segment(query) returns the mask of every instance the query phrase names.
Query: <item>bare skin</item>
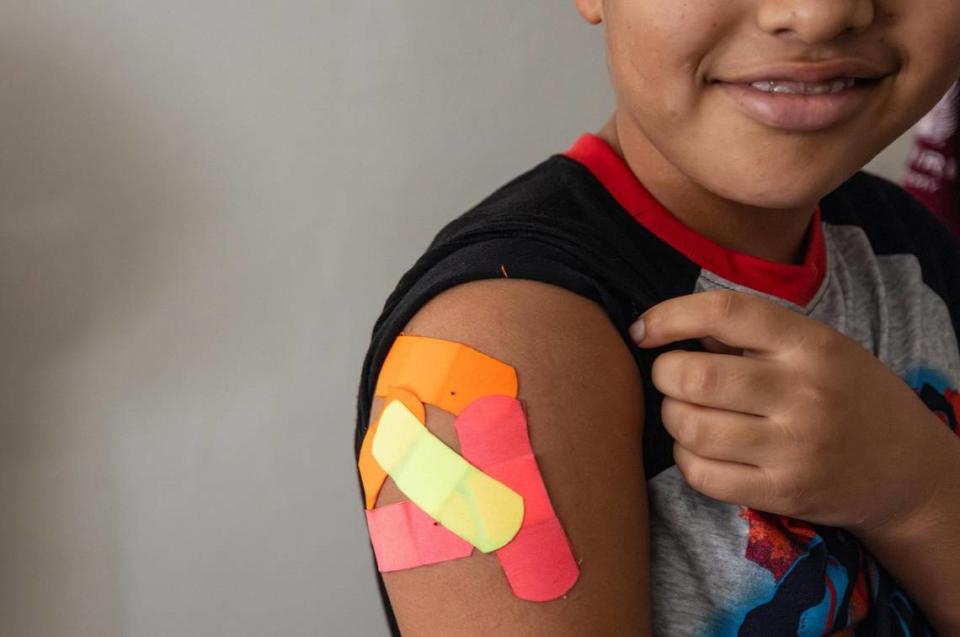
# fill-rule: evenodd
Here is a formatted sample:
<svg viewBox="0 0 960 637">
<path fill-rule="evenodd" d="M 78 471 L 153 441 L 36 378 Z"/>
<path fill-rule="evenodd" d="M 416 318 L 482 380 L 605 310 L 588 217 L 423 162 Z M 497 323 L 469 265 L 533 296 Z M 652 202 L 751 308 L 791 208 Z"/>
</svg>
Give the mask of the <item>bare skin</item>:
<svg viewBox="0 0 960 637">
<path fill-rule="evenodd" d="M 643 401 L 639 374 L 630 352 L 599 306 L 564 289 L 532 281 L 502 279 L 476 282 L 455 287 L 431 300 L 405 328 L 405 332 L 461 342 L 515 366 L 536 458 L 555 508 L 581 563 L 581 577 L 565 598 L 545 603 L 526 602 L 512 595 L 496 557 L 476 552 L 469 558 L 383 575 L 401 630 L 405 636 L 445 636 L 491 634 L 508 636 L 649 634 L 649 525 L 641 449 Z M 456 450 L 453 415 L 427 405 L 427 428 Z M 378 507 L 404 498 L 389 479 L 378 500 Z M 372 413 L 374 419 L 382 406 L 378 398 Z"/>
</svg>

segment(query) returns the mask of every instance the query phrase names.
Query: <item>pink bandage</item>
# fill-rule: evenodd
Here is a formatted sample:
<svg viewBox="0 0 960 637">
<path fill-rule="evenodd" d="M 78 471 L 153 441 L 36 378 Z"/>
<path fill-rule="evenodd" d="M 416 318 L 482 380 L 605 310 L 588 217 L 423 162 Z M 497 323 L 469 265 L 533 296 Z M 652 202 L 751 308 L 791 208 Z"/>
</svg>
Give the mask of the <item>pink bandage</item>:
<svg viewBox="0 0 960 637">
<path fill-rule="evenodd" d="M 482 471 L 519 493 L 524 501 L 524 516 L 521 528 L 513 540 L 496 552 L 513 592 L 517 597 L 531 601 L 548 601 L 563 596 L 578 579 L 579 569 L 567 537 L 552 507 L 531 447 L 525 416 L 520 401 L 507 396 L 491 395 L 474 400 L 458 415 L 455 425 L 463 457 Z"/>
<path fill-rule="evenodd" d="M 467 557 L 473 552 L 473 546 L 436 522 L 411 501 L 406 501 L 366 511 L 368 529 L 380 572 L 397 571 Z"/>
</svg>

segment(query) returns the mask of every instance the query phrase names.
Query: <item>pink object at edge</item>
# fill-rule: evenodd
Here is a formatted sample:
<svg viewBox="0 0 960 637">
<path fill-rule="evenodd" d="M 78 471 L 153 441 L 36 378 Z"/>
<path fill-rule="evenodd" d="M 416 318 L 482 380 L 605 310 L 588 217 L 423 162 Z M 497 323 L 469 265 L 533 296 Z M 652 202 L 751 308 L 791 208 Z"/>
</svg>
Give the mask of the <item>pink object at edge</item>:
<svg viewBox="0 0 960 637">
<path fill-rule="evenodd" d="M 472 553 L 473 546 L 436 522 L 412 502 L 406 501 L 365 511 L 369 533 L 380 572 L 397 571 L 467 557 Z"/>
</svg>

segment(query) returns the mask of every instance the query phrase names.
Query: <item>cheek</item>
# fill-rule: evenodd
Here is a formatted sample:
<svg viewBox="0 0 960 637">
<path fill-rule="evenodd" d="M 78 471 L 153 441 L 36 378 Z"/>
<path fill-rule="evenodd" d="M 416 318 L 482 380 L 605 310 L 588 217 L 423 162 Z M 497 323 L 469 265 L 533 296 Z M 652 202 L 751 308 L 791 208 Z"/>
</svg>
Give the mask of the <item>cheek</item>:
<svg viewBox="0 0 960 637">
<path fill-rule="evenodd" d="M 929 0 L 920 4 L 915 0 L 902 0 L 900 11 L 891 10 L 888 15 L 894 22 L 892 27 L 904 60 L 902 79 L 904 97 L 914 103 L 915 116 L 919 116 L 933 106 L 960 75 L 960 3 L 956 0 Z M 910 9 L 905 3 L 918 3 Z"/>
<path fill-rule="evenodd" d="M 631 111 L 668 120 L 679 119 L 695 97 L 701 62 L 720 41 L 720 31 L 726 19 L 721 10 L 722 4 L 713 0 L 690 2 L 683 0 L 648 0 L 639 2 L 611 3 L 607 32 L 608 56 L 613 83 L 619 99 Z"/>
</svg>

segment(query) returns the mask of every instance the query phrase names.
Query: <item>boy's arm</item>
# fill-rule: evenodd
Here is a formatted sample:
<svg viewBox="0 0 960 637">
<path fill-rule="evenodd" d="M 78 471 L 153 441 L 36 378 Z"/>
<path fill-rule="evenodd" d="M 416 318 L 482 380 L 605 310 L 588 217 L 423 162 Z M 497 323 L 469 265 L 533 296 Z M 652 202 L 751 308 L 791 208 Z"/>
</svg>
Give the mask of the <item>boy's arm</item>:
<svg viewBox="0 0 960 637">
<path fill-rule="evenodd" d="M 870 552 L 900 583 L 921 606 L 931 624 L 943 635 L 960 635 L 960 606 L 956 599 L 956 586 L 960 578 L 960 439 L 952 435 L 944 437 L 942 452 L 929 461 L 930 471 L 938 474 L 938 488 L 923 509 L 906 522 L 856 534 Z"/>
<path fill-rule="evenodd" d="M 495 554 L 475 553 L 469 558 L 384 574 L 384 579 L 401 631 L 405 636 L 516 635 L 649 634 L 649 524 L 642 456 L 643 396 L 639 373 L 630 352 L 601 308 L 590 301 L 561 288 L 531 281 L 502 279 L 473 282 L 455 287 L 430 300 L 404 329 L 405 334 L 434 337 L 462 343 L 515 367 L 533 449 L 554 509 L 566 532 L 581 568 L 580 578 L 564 598 L 540 604 L 514 597 Z M 425 425 L 443 441 L 458 451 L 453 415 L 427 404 Z M 381 492 L 378 507 L 405 499 L 390 479 Z M 375 420 L 383 405 L 377 398 L 370 413 Z"/>
</svg>

